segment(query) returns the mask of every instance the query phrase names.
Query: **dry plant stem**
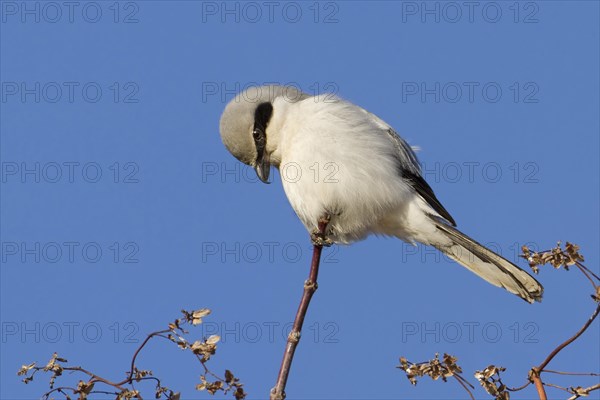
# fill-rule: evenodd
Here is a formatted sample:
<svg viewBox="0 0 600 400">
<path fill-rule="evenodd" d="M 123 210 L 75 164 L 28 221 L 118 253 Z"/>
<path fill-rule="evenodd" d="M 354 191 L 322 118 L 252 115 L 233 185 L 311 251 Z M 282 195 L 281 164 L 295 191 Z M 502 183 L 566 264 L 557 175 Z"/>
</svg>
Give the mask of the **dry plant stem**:
<svg viewBox="0 0 600 400">
<path fill-rule="evenodd" d="M 92 379 L 87 383 L 102 382 L 121 390 L 125 390 L 121 385 L 132 383 L 134 378 L 134 374 L 135 364 L 137 357 L 141 351 L 152 338 L 156 336 L 161 336 L 162 334 L 170 332 L 170 330 L 162 330 L 164 331 L 159 331 L 149 334 L 135 352 L 132 358 L 131 364 L 130 371 L 127 378 L 119 382 L 115 383 L 105 380 L 105 379 L 90 373 L 84 370 L 80 370 L 92 376 Z"/>
<path fill-rule="evenodd" d="M 541 379 L 540 374 L 544 369 L 559 352 L 581 336 L 592 323 L 600 312 L 600 305 L 599 303 L 593 313 L 580 330 L 573 336 L 561 344 L 553 350 L 539 366 L 532 368 L 531 373 L 531 378 L 538 392 L 539 400 L 547 400 L 547 396 Z"/>
<path fill-rule="evenodd" d="M 170 330 L 164 330 L 155 332 L 149 334 L 135 352 L 132 358 L 129 375 L 128 379 L 124 380 L 119 384 L 132 383 L 135 368 L 135 364 L 137 357 L 141 351 L 145 346 L 153 337 L 162 335 L 162 334 L 170 332 Z"/>
<path fill-rule="evenodd" d="M 286 398 L 285 389 L 296 348 L 300 339 L 303 324 L 308 308 L 311 299 L 317 288 L 317 281 L 320 261 L 323 245 L 315 244 L 313 248 L 313 253 L 309 276 L 304 285 L 304 291 L 295 318 L 292 329 L 288 337 L 282 362 L 275 387 L 271 389 L 270 396 L 270 400 L 282 400 Z M 318 230 L 320 235 L 324 237 L 329 220 L 326 216 L 318 221 Z"/>
<path fill-rule="evenodd" d="M 540 400 L 547 400 L 547 397 L 544 386 L 542 382 L 540 377 L 539 372 L 535 367 L 533 370 L 532 368 L 531 378 L 533 381 L 537 391 Z"/>
<path fill-rule="evenodd" d="M 64 367 L 64 371 L 74 371 L 81 372 L 90 376 L 92 378 L 87 382 L 90 384 L 100 382 L 113 387 L 122 391 L 127 390 L 121 385 L 130 384 L 133 382 L 134 378 L 135 362 L 140 352 L 153 337 L 160 336 L 164 333 L 170 332 L 170 330 L 162 330 L 164 331 L 159 331 L 149 334 L 143 342 L 137 349 L 134 354 L 131 363 L 130 371 L 127 378 L 118 382 L 113 382 L 97 375 L 81 367 Z M 75 392 L 78 389 L 66 387 L 60 387 L 46 393 L 46 399 L 53 391 L 58 391 L 60 392 L 65 389 Z M 158 380 L 156 378 L 151 378 Z"/>
<path fill-rule="evenodd" d="M 590 281 L 594 288 L 596 288 L 596 285 L 594 281 L 588 272 L 592 273 L 580 263 L 576 263 L 575 266 L 579 269 L 581 273 L 583 273 L 586 278 Z"/>
<path fill-rule="evenodd" d="M 544 369 L 543 372 L 547 373 L 551 373 L 563 375 L 582 376 L 600 376 L 600 374 L 596 373 L 587 373 L 573 372 L 563 371 L 559 371 Z"/>
<path fill-rule="evenodd" d="M 598 305 L 588 320 L 580 330 L 573 336 L 564 342 L 551 352 L 545 360 L 535 369 L 539 372 L 543 371 L 544 369 L 555 356 L 564 348 L 574 341 L 583 334 L 586 329 L 591 325 L 600 312 L 600 303 Z"/>
<path fill-rule="evenodd" d="M 558 389 L 564 391 L 568 393 L 572 393 L 569 390 L 569 389 L 553 384 L 549 383 L 544 383 L 545 386 L 552 387 L 556 389 Z"/>
<path fill-rule="evenodd" d="M 600 277 L 597 275 L 592 271 L 580 262 L 576 261 L 575 264 L 579 267 L 585 270 L 590 274 L 597 280 L 600 281 Z"/>
<path fill-rule="evenodd" d="M 105 384 L 116 388 L 120 390 L 127 390 L 121 386 L 127 382 L 121 382 L 115 383 L 110 381 L 80 367 L 64 367 L 64 371 L 74 371 L 81 372 L 90 376 L 92 378 L 88 381 L 88 385 L 89 384 L 97 382 L 101 382 Z"/>
<path fill-rule="evenodd" d="M 471 400 L 475 400 L 475 398 L 472 393 L 467 386 L 457 375 L 453 375 L 453 376 L 457 381 L 467 392 L 468 393 Z"/>
<path fill-rule="evenodd" d="M 508 391 L 512 391 L 514 392 L 522 390 L 529 386 L 532 382 L 528 380 L 526 383 L 519 387 L 513 388 L 507 388 Z"/>
<path fill-rule="evenodd" d="M 595 390 L 599 390 L 600 388 L 600 383 L 595 385 L 594 385 L 588 388 L 587 387 L 588 392 L 594 391 Z M 566 400 L 574 400 L 581 397 L 582 396 L 577 394 Z"/>
</svg>

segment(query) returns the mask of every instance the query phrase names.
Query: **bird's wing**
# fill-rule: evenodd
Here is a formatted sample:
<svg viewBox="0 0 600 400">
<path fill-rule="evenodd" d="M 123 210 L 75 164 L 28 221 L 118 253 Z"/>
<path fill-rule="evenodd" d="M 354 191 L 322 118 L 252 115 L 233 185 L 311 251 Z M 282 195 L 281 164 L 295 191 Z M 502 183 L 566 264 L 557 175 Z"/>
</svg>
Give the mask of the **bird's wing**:
<svg viewBox="0 0 600 400">
<path fill-rule="evenodd" d="M 399 165 L 399 171 L 403 179 L 442 217 L 448 221 L 453 226 L 457 225 L 450 214 L 443 206 L 437 198 L 428 183 L 423 179 L 419 162 L 415 153 L 409 144 L 396 133 L 394 129 L 374 114 L 364 110 L 376 124 L 386 132 L 394 145 L 396 150 L 395 154 Z"/>
<path fill-rule="evenodd" d="M 405 170 L 402 173 L 403 177 L 416 191 L 438 214 L 449 222 L 453 226 L 457 226 L 453 218 L 436 197 L 432 189 L 420 174 L 415 174 L 409 171 Z"/>
</svg>

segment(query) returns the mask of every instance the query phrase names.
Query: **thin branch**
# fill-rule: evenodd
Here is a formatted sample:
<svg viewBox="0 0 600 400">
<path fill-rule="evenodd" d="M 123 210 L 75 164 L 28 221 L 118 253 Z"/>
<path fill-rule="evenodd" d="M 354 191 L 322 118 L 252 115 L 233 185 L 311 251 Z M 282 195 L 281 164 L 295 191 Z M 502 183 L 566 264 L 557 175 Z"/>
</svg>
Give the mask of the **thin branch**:
<svg viewBox="0 0 600 400">
<path fill-rule="evenodd" d="M 536 388 L 540 400 L 547 400 L 547 396 L 545 390 L 543 382 L 542 383 L 539 373 L 539 371 L 534 368 L 531 371 L 530 376 Z"/>
<path fill-rule="evenodd" d="M 544 369 L 560 351 L 579 338 L 592 323 L 598 315 L 600 311 L 600 303 L 598 305 L 589 319 L 577 333 L 554 349 L 539 366 L 531 369 L 530 374 L 530 378 L 533 382 L 538 392 L 539 400 L 547 400 L 547 396 L 544 387 L 544 385 L 541 379 L 540 374 Z"/>
<path fill-rule="evenodd" d="M 512 391 L 514 392 L 522 390 L 529 386 L 532 382 L 531 381 L 527 381 L 525 384 L 519 387 L 515 388 L 507 388 L 508 391 Z"/>
<path fill-rule="evenodd" d="M 64 370 L 69 371 L 75 371 L 83 373 L 88 375 L 92 378 L 88 381 L 88 385 L 89 384 L 97 382 L 101 382 L 114 387 L 120 390 L 126 390 L 122 385 L 127 382 L 121 382 L 115 383 L 110 381 L 80 367 L 63 367 Z"/>
<path fill-rule="evenodd" d="M 54 392 L 55 392 L 61 393 L 65 395 L 67 394 L 63 391 L 65 390 L 69 390 L 73 392 L 75 394 L 77 391 L 77 389 L 72 387 L 59 387 L 51 390 L 43 395 L 42 399 L 48 399 L 50 395 Z"/>
<path fill-rule="evenodd" d="M 551 352 L 548 356 L 536 369 L 538 373 L 543 370 L 556 355 L 563 349 L 574 341 L 585 332 L 585 331 L 591 324 L 598 315 L 600 311 L 600 305 L 599 303 L 591 316 L 588 320 L 578 332 L 573 336 L 564 342 Z"/>
<path fill-rule="evenodd" d="M 452 376 L 455 376 L 472 389 L 475 389 L 475 386 L 473 385 L 461 375 L 460 374 L 456 374 Z"/>
<path fill-rule="evenodd" d="M 90 394 L 104 394 L 117 395 L 120 393 L 116 392 L 111 392 L 98 390 L 94 390 L 89 393 Z"/>
<path fill-rule="evenodd" d="M 211 376 L 219 381 L 224 381 L 225 383 L 226 379 L 225 378 L 221 378 L 211 371 L 209 369 L 206 365 L 206 361 L 202 361 L 202 357 L 200 355 L 196 354 L 196 357 L 201 364 L 206 374 Z"/>
<path fill-rule="evenodd" d="M 551 373 L 563 375 L 582 376 L 600 376 L 600 374 L 596 373 L 585 373 L 571 372 L 557 371 L 545 369 L 539 372 L 542 372 Z"/>
<path fill-rule="evenodd" d="M 569 393 L 573 393 L 567 388 L 561 387 L 561 386 L 549 383 L 542 383 L 546 386 L 551 387 L 568 392 Z"/>
<path fill-rule="evenodd" d="M 151 380 L 156 381 L 157 385 L 158 386 L 162 386 L 162 384 L 159 378 L 152 376 L 146 376 L 144 377 L 134 378 L 134 381 L 139 382 L 137 381 L 142 381 Z M 133 387 L 133 382 L 132 385 Z"/>
<path fill-rule="evenodd" d="M 600 277 L 597 275 L 592 271 L 584 265 L 578 261 L 575 261 L 576 265 L 582 268 L 592 275 L 596 280 L 600 281 Z"/>
<path fill-rule="evenodd" d="M 589 395 L 589 392 L 600 389 L 600 383 L 584 389 Z M 574 400 L 582 396 L 581 394 L 575 394 L 575 395 L 569 398 L 568 400 Z"/>
<path fill-rule="evenodd" d="M 191 350 L 201 364 L 206 375 L 210 375 L 215 378 L 217 382 L 208 382 L 201 375 L 202 385 L 196 385 L 196 390 L 206 390 L 212 394 L 222 390 L 225 394 L 232 391 L 236 399 L 243 399 L 246 395 L 239 380 L 227 369 L 224 378 L 219 377 L 208 369 L 206 363 L 215 352 L 215 344 L 220 339 L 211 337 L 202 341 L 191 344 L 177 333 L 184 335 L 189 333 L 180 326 L 187 323 L 198 325 L 203 321 L 200 319 L 211 312 L 207 308 L 192 312 L 182 311 L 185 317 L 169 324 L 169 329 L 157 331 L 149 334 L 133 354 L 129 371 L 127 371 L 125 379 L 119 382 L 114 382 L 93 373 L 79 366 L 63 366 L 58 362 L 67 362 L 55 353 L 49 363 L 44 367 L 36 367 L 34 363 L 22 366 L 17 375 L 25 375 L 24 382 L 28 384 L 39 371 L 53 372 L 50 383 L 50 391 L 46 392 L 42 398 L 47 400 L 52 393 L 59 393 L 69 398 L 67 391 L 73 392 L 74 395 L 93 394 L 114 394 L 118 397 L 134 397 L 141 400 L 141 394 L 135 389 L 135 383 L 142 381 L 152 381 L 156 383 L 156 398 L 164 396 L 169 399 L 178 397 L 173 391 L 163 386 L 159 378 L 153 376 L 151 371 L 138 370 L 136 363 L 139 354 L 152 338 L 157 337 L 169 340 L 177 344 L 179 348 Z M 64 386 L 53 388 L 54 380 L 61 375 L 63 371 L 71 373 L 77 372 L 84 374 L 90 378 L 87 382 L 80 381 L 77 388 Z M 101 390 L 92 390 L 92 385 L 99 382 L 112 387 L 122 392 L 112 392 Z M 126 385 L 130 386 L 132 390 L 128 389 Z M 172 333 L 178 337 L 173 337 Z"/>
<path fill-rule="evenodd" d="M 303 324 L 311 299 L 317 288 L 317 281 L 322 248 L 326 241 L 325 235 L 327 226 L 329 222 L 329 217 L 324 217 L 319 219 L 318 224 L 318 231 L 315 235 L 319 240 L 313 240 L 314 245 L 309 277 L 304 284 L 304 291 L 297 311 L 292 329 L 289 334 L 282 362 L 275 387 L 270 390 L 270 400 L 282 400 L 286 398 L 285 389 L 296 348 L 300 339 Z"/>
<path fill-rule="evenodd" d="M 157 331 L 150 334 L 145 339 L 135 352 L 132 358 L 130 369 L 130 372 L 128 373 L 128 377 L 124 380 L 118 383 L 118 385 L 122 385 L 128 383 L 132 383 L 135 368 L 135 364 L 137 357 L 141 351 L 154 336 L 158 336 L 165 337 L 161 335 L 172 331 L 170 330 L 160 330 L 162 331 Z"/>
<path fill-rule="evenodd" d="M 583 273 L 586 278 L 590 281 L 594 288 L 598 287 L 590 275 L 586 271 L 587 268 L 581 266 L 583 265 L 579 263 L 575 263 L 576 267 Z M 591 272 L 590 270 L 589 272 Z"/>
<path fill-rule="evenodd" d="M 464 378 L 461 377 L 456 375 L 453 375 L 453 376 L 458 382 L 467 392 L 472 400 L 476 400 L 474 396 L 465 383 L 466 382 L 470 386 L 474 389 L 474 388 L 472 385 L 465 381 L 465 382 L 463 382 Z"/>
</svg>

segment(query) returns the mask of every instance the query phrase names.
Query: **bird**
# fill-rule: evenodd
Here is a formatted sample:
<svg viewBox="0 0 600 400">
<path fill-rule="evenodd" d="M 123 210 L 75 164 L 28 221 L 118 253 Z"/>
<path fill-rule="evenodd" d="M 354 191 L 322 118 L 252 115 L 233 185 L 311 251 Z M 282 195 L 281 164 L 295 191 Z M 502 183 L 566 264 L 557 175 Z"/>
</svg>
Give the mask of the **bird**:
<svg viewBox="0 0 600 400">
<path fill-rule="evenodd" d="M 420 165 L 414 150 L 392 127 L 374 114 L 351 102 L 330 93 L 310 95 L 293 86 L 265 85 L 247 87 L 232 98 L 225 107 L 219 122 L 220 136 L 225 147 L 237 160 L 252 167 L 262 182 L 269 183 L 270 167 L 278 168 L 286 196 L 296 214 L 309 232 L 317 232 L 319 219 L 326 215 L 330 219 L 325 234 L 328 241 L 337 244 L 350 244 L 364 239 L 370 235 L 395 237 L 414 245 L 418 242 L 436 248 L 458 263 L 493 285 L 503 288 L 530 303 L 542 300 L 543 286 L 528 273 L 511 262 L 490 250 L 457 229 L 455 220 L 438 199 L 422 175 Z"/>
</svg>

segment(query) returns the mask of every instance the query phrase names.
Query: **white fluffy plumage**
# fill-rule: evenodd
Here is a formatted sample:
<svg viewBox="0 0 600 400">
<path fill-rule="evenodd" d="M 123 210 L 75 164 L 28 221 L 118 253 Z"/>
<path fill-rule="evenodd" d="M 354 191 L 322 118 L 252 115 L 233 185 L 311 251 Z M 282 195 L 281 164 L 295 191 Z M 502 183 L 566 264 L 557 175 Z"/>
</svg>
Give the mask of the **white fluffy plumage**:
<svg viewBox="0 0 600 400">
<path fill-rule="evenodd" d="M 334 242 L 347 243 L 362 239 L 372 232 L 386 233 L 379 228 L 383 216 L 394 215 L 400 217 L 407 214 L 411 202 L 417 201 L 415 193 L 402 179 L 398 179 L 398 166 L 394 156 L 394 145 L 389 136 L 369 115 L 353 104 L 326 96 L 319 96 L 296 103 L 290 103 L 280 97 L 273 102 L 273 118 L 267 129 L 268 144 L 266 148 L 273 151 L 271 158 L 273 165 L 279 168 L 284 189 L 291 204 L 309 232 L 316 228 L 318 219 L 326 213 L 331 215 L 328 235 Z M 410 241 L 415 239 L 411 237 L 402 237 Z"/>
<path fill-rule="evenodd" d="M 502 287 L 530 302 L 541 299 L 543 289 L 535 279 L 518 267 L 487 249 L 454 228 L 454 220 L 439 202 L 421 175 L 420 168 L 413 150 L 387 123 L 359 106 L 330 95 L 309 96 L 295 90 L 289 92 L 277 85 L 249 89 L 235 97 L 227 106 L 221 118 L 221 135 L 226 146 L 236 158 L 255 167 L 260 179 L 267 177 L 270 164 L 279 169 L 284 190 L 294 210 L 309 232 L 316 228 L 319 218 L 326 214 L 331 217 L 327 235 L 334 242 L 346 244 L 363 239 L 370 234 L 394 236 L 411 243 L 418 242 L 436 247 L 467 268 L 492 284 Z"/>
</svg>

